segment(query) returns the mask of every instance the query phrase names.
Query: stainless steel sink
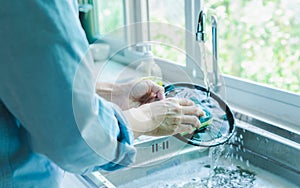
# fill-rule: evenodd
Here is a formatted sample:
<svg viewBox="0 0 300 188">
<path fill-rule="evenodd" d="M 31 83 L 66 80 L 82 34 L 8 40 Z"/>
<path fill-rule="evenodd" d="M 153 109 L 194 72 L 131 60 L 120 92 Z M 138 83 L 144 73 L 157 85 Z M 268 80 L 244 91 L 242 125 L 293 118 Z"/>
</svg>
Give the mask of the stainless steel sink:
<svg viewBox="0 0 300 188">
<path fill-rule="evenodd" d="M 269 187 L 277 187 L 279 179 L 283 182 L 288 183 L 288 187 L 299 187 L 300 183 L 300 140 L 300 136 L 288 131 L 274 128 L 274 126 L 263 123 L 251 118 L 245 118 L 237 116 L 237 125 L 236 134 L 229 142 L 224 145 L 225 150 L 222 153 L 220 160 L 230 162 L 234 166 L 243 166 L 243 168 L 257 174 L 257 180 L 267 178 L 259 174 L 256 169 L 260 169 L 272 175 L 273 180 L 270 183 Z M 163 137 L 159 138 L 145 138 L 136 142 L 137 151 L 137 160 L 131 167 L 112 172 L 96 172 L 85 177 L 90 182 L 97 187 L 131 187 L 135 185 L 135 182 L 139 182 L 139 188 L 142 182 L 149 186 L 148 180 L 152 182 L 156 180 L 150 178 L 156 174 L 164 174 L 174 180 L 178 179 L 182 174 L 175 173 L 169 176 L 166 173 L 172 173 L 172 169 L 182 171 L 188 173 L 187 164 L 191 164 L 195 163 L 195 169 L 206 168 L 212 173 L 213 168 L 208 166 L 214 166 L 211 161 L 211 155 L 208 148 L 192 146 L 185 143 L 174 137 Z M 165 179 L 165 187 L 171 187 L 172 183 L 166 183 L 170 180 Z M 186 177 L 185 181 L 198 181 L 197 178 L 187 179 Z M 194 174 L 187 174 L 187 177 L 193 177 Z M 188 187 L 193 187 L 191 183 Z M 254 185 L 251 187 L 258 187 Z M 218 167 L 219 165 L 216 161 Z"/>
</svg>

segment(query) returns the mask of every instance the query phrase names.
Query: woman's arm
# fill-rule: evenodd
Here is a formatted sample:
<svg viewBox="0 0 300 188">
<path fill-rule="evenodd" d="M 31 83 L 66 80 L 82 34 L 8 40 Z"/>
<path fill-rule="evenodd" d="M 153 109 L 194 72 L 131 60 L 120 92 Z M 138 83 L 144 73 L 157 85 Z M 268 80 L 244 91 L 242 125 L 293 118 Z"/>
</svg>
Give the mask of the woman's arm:
<svg viewBox="0 0 300 188">
<path fill-rule="evenodd" d="M 89 46 L 85 35 L 78 18 L 78 12 L 77 1 L 44 0 L 5 1 L 1 6 L 0 11 L 5 16 L 1 20 L 1 26 L 0 34 L 2 37 L 0 55 L 1 59 L 0 68 L 0 95 L 1 99 L 8 109 L 20 122 L 27 132 L 31 144 L 31 148 L 34 152 L 42 154 L 65 170 L 77 173 L 87 172 L 99 167 L 110 170 L 132 163 L 135 155 L 135 150 L 132 144 L 133 140 L 132 132 L 126 128 L 126 121 L 122 116 L 122 112 L 113 106 L 114 105 L 95 95 L 94 87 L 95 79 L 92 75 L 90 66 L 92 61 L 87 52 Z M 15 11 L 10 11 L 13 6 Z"/>
</svg>

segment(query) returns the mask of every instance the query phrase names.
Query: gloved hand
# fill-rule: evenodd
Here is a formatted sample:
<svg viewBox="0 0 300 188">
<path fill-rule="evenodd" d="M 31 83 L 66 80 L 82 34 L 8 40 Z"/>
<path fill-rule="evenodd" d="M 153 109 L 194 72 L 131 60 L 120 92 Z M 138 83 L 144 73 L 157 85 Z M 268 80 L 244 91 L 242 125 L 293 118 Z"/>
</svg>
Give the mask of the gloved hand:
<svg viewBox="0 0 300 188">
<path fill-rule="evenodd" d="M 164 88 L 158 85 L 152 81 L 150 80 L 142 80 L 138 81 L 129 83 L 129 97 L 128 106 L 129 108 L 136 107 L 137 107 L 144 104 L 153 102 L 156 100 L 161 100 L 165 98 L 164 95 Z"/>
<path fill-rule="evenodd" d="M 150 103 L 142 105 L 138 108 L 134 108 L 124 111 L 124 114 L 129 122 L 131 128 L 134 133 L 135 137 L 142 135 L 156 136 L 173 135 L 179 133 L 185 132 L 192 133 L 195 129 L 200 127 L 199 116 L 205 115 L 201 108 L 196 106 L 191 100 L 185 99 L 172 98 L 168 98 L 163 100 Z"/>
<path fill-rule="evenodd" d="M 118 105 L 122 110 L 126 110 L 130 108 L 137 107 L 144 104 L 152 102 L 156 100 L 160 100 L 164 99 L 164 88 L 158 85 L 150 80 L 134 80 L 134 81 L 127 83 L 121 84 L 101 83 L 97 83 L 96 88 L 96 92 L 102 97 Z"/>
</svg>

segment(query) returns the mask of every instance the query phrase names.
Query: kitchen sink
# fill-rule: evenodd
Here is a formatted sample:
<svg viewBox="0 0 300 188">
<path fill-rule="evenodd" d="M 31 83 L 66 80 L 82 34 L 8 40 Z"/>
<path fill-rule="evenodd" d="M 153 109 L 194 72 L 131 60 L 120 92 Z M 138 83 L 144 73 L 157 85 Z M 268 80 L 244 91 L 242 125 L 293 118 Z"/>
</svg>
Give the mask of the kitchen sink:
<svg viewBox="0 0 300 188">
<path fill-rule="evenodd" d="M 142 187 L 228 187 L 289 187 L 287 188 L 299 187 L 300 183 L 300 140 L 300 136 L 285 130 L 277 130 L 272 126 L 258 121 L 251 118 L 237 118 L 235 135 L 228 142 L 223 145 L 209 148 L 193 146 L 183 142 L 172 136 L 155 138 L 151 137 L 142 137 L 136 141 L 137 155 L 136 161 L 132 166 L 113 172 L 97 171 L 84 177 L 95 187 L 119 187 L 123 188 Z M 265 129 L 268 125 L 271 129 Z M 245 117 L 241 116 L 236 115 L 238 117 Z"/>
</svg>

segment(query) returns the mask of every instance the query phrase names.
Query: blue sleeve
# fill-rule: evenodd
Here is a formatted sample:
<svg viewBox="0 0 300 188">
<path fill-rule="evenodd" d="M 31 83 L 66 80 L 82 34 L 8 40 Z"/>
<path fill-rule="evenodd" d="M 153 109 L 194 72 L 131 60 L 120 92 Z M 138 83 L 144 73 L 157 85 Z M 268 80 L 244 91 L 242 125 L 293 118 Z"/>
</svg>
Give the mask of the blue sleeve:
<svg viewBox="0 0 300 188">
<path fill-rule="evenodd" d="M 91 57 L 87 55 L 88 43 L 78 18 L 77 1 L 45 0 L 11 0 L 2 3 L 0 9 L 1 18 L 0 22 L 1 26 L 0 34 L 1 38 L 0 47 L 0 55 L 1 59 L 0 68 L 0 98 L 7 107 L 27 130 L 32 150 L 46 156 L 64 169 L 76 173 L 85 173 L 100 167 L 109 170 L 113 170 L 122 166 L 126 166 L 134 160 L 135 150 L 132 144 L 133 140 L 132 132 L 126 126 L 126 121 L 121 111 L 112 104 L 97 96 L 94 89 L 96 79 L 93 76 L 91 69 Z"/>
</svg>

